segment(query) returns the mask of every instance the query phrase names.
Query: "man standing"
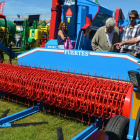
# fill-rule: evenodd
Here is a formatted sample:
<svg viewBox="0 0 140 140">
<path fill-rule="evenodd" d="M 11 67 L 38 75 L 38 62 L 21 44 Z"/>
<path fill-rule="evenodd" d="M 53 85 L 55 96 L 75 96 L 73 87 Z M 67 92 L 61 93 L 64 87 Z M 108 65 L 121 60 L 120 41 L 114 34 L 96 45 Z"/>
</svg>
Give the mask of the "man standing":
<svg viewBox="0 0 140 140">
<path fill-rule="evenodd" d="M 106 21 L 106 25 L 98 29 L 93 38 L 91 43 L 92 47 L 93 50 L 96 51 L 114 52 L 117 52 L 118 51 L 114 45 L 115 43 L 120 42 L 121 38 L 121 34 L 119 28 L 117 27 L 115 27 L 116 21 L 112 18 L 108 18 Z"/>
<path fill-rule="evenodd" d="M 16 40 L 16 47 L 21 47 L 21 38 L 19 34 L 17 34 L 15 38 Z"/>
<path fill-rule="evenodd" d="M 138 17 L 138 12 L 136 10 L 132 10 L 129 15 L 130 24 L 124 27 L 123 31 L 123 35 L 122 42 L 124 42 L 133 38 L 135 38 L 140 35 L 140 24 L 138 24 L 137 25 L 136 20 Z M 117 46 L 118 50 L 119 48 L 120 47 L 120 52 L 125 53 L 127 53 L 136 57 L 139 55 L 140 51 L 140 44 L 139 42 L 134 44 L 129 44 L 123 45 L 122 47 L 119 46 L 118 48 Z"/>
</svg>

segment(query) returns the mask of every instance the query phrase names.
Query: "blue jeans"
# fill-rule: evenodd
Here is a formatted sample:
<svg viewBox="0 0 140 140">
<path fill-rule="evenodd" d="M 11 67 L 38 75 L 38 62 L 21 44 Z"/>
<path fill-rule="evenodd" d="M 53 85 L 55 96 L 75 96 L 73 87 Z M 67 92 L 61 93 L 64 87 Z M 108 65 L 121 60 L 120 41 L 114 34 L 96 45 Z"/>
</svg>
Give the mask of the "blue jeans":
<svg viewBox="0 0 140 140">
<path fill-rule="evenodd" d="M 16 41 L 16 47 L 20 47 L 21 45 L 21 41 Z"/>
</svg>

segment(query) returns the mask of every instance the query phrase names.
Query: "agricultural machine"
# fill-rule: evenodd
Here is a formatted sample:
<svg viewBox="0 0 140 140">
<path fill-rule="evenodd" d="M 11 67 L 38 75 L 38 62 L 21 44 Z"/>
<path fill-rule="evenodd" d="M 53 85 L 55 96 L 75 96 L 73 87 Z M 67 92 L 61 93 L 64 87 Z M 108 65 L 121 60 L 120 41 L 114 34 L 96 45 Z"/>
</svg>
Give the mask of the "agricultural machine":
<svg viewBox="0 0 140 140">
<path fill-rule="evenodd" d="M 16 53 L 12 51 L 11 46 L 12 46 L 11 41 L 13 41 L 15 33 L 15 25 L 11 22 L 7 21 L 5 16 L 4 15 L 0 15 L 0 18 L 4 20 L 0 20 L 0 60 L 1 62 L 4 58 L 3 53 L 4 52 L 8 55 L 10 56 L 10 61 L 12 58 L 16 58 L 19 53 Z M 9 45 L 9 49 L 8 47 Z"/>
<path fill-rule="evenodd" d="M 7 23 L 7 33 L 5 37 L 5 42 L 4 43 L 7 47 L 8 45 L 8 43 L 12 41 L 13 41 L 16 31 L 16 27 L 15 27 L 14 23 L 13 23 L 10 21 L 6 21 Z M 4 34 L 5 28 L 5 20 L 2 20 L 1 18 L 0 23 L 0 27 L 2 28 L 1 33 L 2 35 L 2 31 Z"/>
<path fill-rule="evenodd" d="M 44 47 L 46 42 L 47 42 L 48 38 L 49 31 L 50 27 L 48 25 L 47 26 L 45 21 L 43 21 L 40 23 L 37 22 L 39 21 L 34 21 L 32 26 L 30 27 L 29 28 L 29 23 L 27 19 L 24 19 L 24 25 L 22 33 L 21 31 L 22 43 L 22 48 L 20 49 L 24 50 L 37 47 L 39 46 Z M 43 23 L 43 27 L 42 25 Z"/>
<path fill-rule="evenodd" d="M 138 113 L 140 101 L 140 93 L 139 89 L 140 85 L 140 60 L 127 54 L 107 52 L 99 52 L 91 51 L 91 40 L 97 29 L 106 24 L 105 23 L 106 19 L 113 16 L 113 11 L 89 0 L 52 0 L 52 11 L 49 37 L 49 41 L 46 43 L 44 48 L 38 47 L 19 55 L 18 56 L 18 66 L 12 65 L 0 64 L 0 85 L 1 97 L 10 99 L 10 98 L 18 100 L 20 98 L 28 99 L 28 105 L 31 102 L 39 102 L 45 104 L 50 108 L 50 107 L 59 109 L 59 115 L 63 109 L 64 115 L 65 117 L 68 111 L 77 114 L 78 119 L 80 116 L 82 123 L 85 115 L 88 117 L 88 124 L 90 124 L 90 118 L 95 117 L 95 123 L 90 126 L 71 140 L 94 139 L 98 129 L 105 126 L 104 132 L 101 139 L 108 139 L 107 135 L 109 136 L 109 140 L 122 140 L 127 138 L 128 140 L 140 139 L 137 131 L 140 127 L 139 123 L 140 113 Z M 65 21 L 68 26 L 68 33 L 74 46 L 74 50 L 62 49 L 57 49 L 57 37 L 58 27 L 61 21 Z M 121 9 L 117 9 L 114 17 L 117 22 L 116 26 L 122 25 L 126 23 Z"/>
</svg>

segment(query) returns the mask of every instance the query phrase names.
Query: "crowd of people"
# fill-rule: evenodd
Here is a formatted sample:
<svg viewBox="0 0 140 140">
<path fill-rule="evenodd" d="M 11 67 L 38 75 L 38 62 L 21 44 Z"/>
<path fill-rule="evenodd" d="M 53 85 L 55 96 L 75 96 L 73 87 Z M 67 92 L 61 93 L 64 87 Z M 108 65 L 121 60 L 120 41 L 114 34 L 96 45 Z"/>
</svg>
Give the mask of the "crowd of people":
<svg viewBox="0 0 140 140">
<path fill-rule="evenodd" d="M 123 33 L 122 42 L 121 41 L 121 34 L 118 27 L 115 27 L 116 21 L 112 18 L 107 19 L 106 24 L 105 26 L 98 29 L 94 36 L 92 40 L 92 49 L 95 51 L 99 51 L 114 52 L 127 53 L 138 58 L 140 58 L 140 23 L 139 25 L 136 21 L 138 18 L 138 13 L 136 10 L 132 10 L 129 15 L 130 24 L 124 27 L 123 29 Z"/>
<path fill-rule="evenodd" d="M 121 39 L 121 33 L 118 27 L 115 27 L 116 23 L 116 21 L 112 18 L 108 18 L 106 21 L 106 25 L 98 29 L 92 39 L 91 44 L 93 51 L 99 51 L 110 52 L 114 52 L 127 53 L 138 58 L 140 58 L 140 24 L 135 21 L 138 19 L 138 13 L 136 10 L 132 10 L 129 15 L 130 24 L 124 27 L 123 29 L 123 33 L 122 40 Z M 58 37 L 58 48 L 60 48 L 64 49 L 64 41 L 70 37 L 67 34 L 67 26 L 65 22 L 61 22 L 59 26 Z"/>
</svg>

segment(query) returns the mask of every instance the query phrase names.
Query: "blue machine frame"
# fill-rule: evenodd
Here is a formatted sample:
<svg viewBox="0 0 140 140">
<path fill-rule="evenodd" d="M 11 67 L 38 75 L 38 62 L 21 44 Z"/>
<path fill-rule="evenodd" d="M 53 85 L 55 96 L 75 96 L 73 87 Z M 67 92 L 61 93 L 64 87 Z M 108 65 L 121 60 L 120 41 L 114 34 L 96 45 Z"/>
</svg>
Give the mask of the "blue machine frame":
<svg viewBox="0 0 140 140">
<path fill-rule="evenodd" d="M 123 53 L 101 52 L 76 50 L 60 49 L 50 49 L 40 48 L 36 48 L 32 50 L 24 53 L 20 55 L 18 55 L 18 64 L 24 66 L 29 66 L 43 68 L 62 71 L 80 74 L 100 77 L 109 78 L 113 79 L 126 81 L 129 80 L 128 73 L 129 70 L 134 70 L 140 69 L 140 60 L 128 54 Z"/>
<path fill-rule="evenodd" d="M 32 50 L 31 50 L 20 55 L 18 55 L 18 64 L 24 66 L 28 66 L 42 68 L 67 72 L 92 76 L 114 79 L 122 81 L 128 81 L 129 79 L 128 72 L 129 70 L 133 70 L 140 71 L 140 60 L 128 54 L 122 53 L 102 52 L 84 51 L 80 50 L 52 49 L 40 48 L 36 48 Z M 128 136 L 128 139 L 131 139 L 133 136 L 134 127 L 135 123 L 135 119 L 132 119 L 133 105 L 133 99 L 132 100 L 131 110 L 130 125 L 129 129 L 130 128 Z M 133 95 L 134 97 L 134 92 Z"/>
<path fill-rule="evenodd" d="M 10 56 L 10 49 L 0 42 L 0 49 L 4 52 L 9 56 Z M 11 57 L 14 59 L 15 58 L 20 54 L 22 53 L 16 53 L 11 50 Z"/>
<path fill-rule="evenodd" d="M 41 110 L 39 110 L 40 104 L 39 102 L 37 105 L 37 106 L 32 107 L 28 109 L 22 111 L 14 114 L 0 119 L 0 128 L 11 127 L 11 122 L 13 122 L 25 117 L 26 117 L 39 111 Z"/>
<path fill-rule="evenodd" d="M 89 0 L 77 0 L 77 11 L 76 32 L 75 36 L 70 36 L 72 43 L 75 43 L 75 47 L 73 50 L 63 49 L 57 49 L 57 40 L 50 40 L 45 44 L 45 48 L 36 48 L 22 54 L 18 55 L 18 65 L 35 67 L 61 71 L 92 76 L 94 76 L 113 79 L 123 81 L 129 81 L 128 71 L 133 70 L 140 71 L 140 60 L 128 54 L 122 53 L 102 52 L 88 51 L 91 50 L 91 39 L 89 38 L 90 34 L 87 28 L 83 28 L 86 24 L 86 18 L 89 18 L 92 23 L 91 25 L 85 26 L 87 27 L 89 26 L 94 33 L 100 27 L 104 24 L 98 24 L 99 18 L 106 19 L 113 16 L 113 11 L 103 7 Z M 135 119 L 132 118 L 134 100 L 134 91 L 133 96 L 131 107 L 130 124 L 129 129 L 129 133 L 127 137 L 129 139 L 133 138 L 133 130 L 135 123 Z M 126 19 L 119 21 L 119 26 L 125 26 L 129 24 L 129 21 Z M 74 138 L 75 139 L 79 138 L 84 135 L 86 130 Z M 97 129 L 92 126 L 91 125 L 86 131 L 93 129 L 93 133 Z M 64 11 L 65 11 L 62 7 L 62 22 L 65 18 Z M 138 92 L 136 88 L 135 92 Z M 138 136 L 137 139 L 138 140 Z"/>
</svg>

